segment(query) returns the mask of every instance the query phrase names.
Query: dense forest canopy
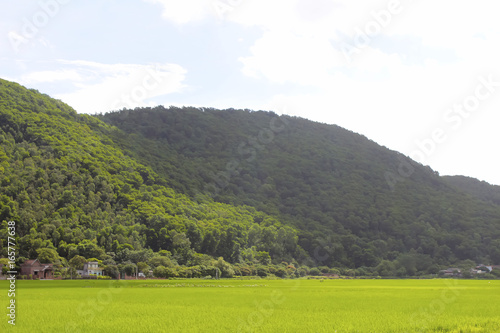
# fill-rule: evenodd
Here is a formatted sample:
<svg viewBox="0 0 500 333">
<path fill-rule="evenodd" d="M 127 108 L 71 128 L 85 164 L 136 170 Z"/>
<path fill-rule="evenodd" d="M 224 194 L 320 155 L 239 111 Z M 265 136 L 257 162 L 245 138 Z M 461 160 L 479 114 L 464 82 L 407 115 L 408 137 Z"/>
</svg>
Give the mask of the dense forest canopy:
<svg viewBox="0 0 500 333">
<path fill-rule="evenodd" d="M 288 221 L 299 230 L 299 245 L 313 257 L 318 247 L 329 254 L 323 263 L 329 266 L 374 267 L 384 260 L 395 260 L 403 253 L 410 253 L 429 263 L 444 265 L 467 259 L 483 262 L 499 262 L 498 241 L 500 226 L 499 205 L 487 195 L 480 197 L 462 189 L 430 169 L 410 160 L 404 156 L 380 146 L 364 137 L 336 126 L 316 123 L 303 119 L 285 116 L 279 117 L 280 131 L 272 131 L 272 124 L 277 116 L 273 113 L 242 110 L 226 110 L 158 107 L 114 112 L 98 117 L 104 121 L 119 128 L 113 139 L 134 156 L 171 181 L 171 186 L 190 195 L 200 192 L 208 192 L 218 202 L 248 205 Z M 216 191 L 206 183 L 217 183 Z"/>
<path fill-rule="evenodd" d="M 11 82 L 0 80 L 0 231 L 2 256 L 6 256 L 7 221 L 15 221 L 21 258 L 41 258 L 67 263 L 76 258 L 96 258 L 111 267 L 145 263 L 165 276 L 169 275 L 167 268 L 202 275 L 216 267 L 227 274 L 273 274 L 281 276 L 318 266 L 324 270 L 337 268 L 375 275 L 411 275 L 436 272 L 447 265 L 475 262 L 500 263 L 500 205 L 498 189 L 490 185 L 465 182 L 453 177 L 444 177 L 398 153 L 382 147 L 362 136 L 339 127 L 262 111 L 164 107 L 125 110 L 94 116 L 77 114 L 72 108 L 59 101 Z"/>
</svg>

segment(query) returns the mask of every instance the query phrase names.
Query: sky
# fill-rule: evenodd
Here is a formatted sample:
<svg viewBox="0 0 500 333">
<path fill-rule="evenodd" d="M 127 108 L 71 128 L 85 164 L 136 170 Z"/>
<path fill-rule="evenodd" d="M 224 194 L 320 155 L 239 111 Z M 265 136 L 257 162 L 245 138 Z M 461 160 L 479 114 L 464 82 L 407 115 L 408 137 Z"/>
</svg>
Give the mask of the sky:
<svg viewBox="0 0 500 333">
<path fill-rule="evenodd" d="M 500 24 L 496 1 L 364 0 L 31 0 L 0 0 L 0 77 L 40 91 L 67 103 L 80 113 L 98 113 L 125 108 L 165 105 L 267 110 L 340 126 L 363 135 L 383 146 L 400 152 L 444 175 L 466 175 L 500 186 L 500 160 L 495 142 L 500 143 L 500 67 Z"/>
</svg>

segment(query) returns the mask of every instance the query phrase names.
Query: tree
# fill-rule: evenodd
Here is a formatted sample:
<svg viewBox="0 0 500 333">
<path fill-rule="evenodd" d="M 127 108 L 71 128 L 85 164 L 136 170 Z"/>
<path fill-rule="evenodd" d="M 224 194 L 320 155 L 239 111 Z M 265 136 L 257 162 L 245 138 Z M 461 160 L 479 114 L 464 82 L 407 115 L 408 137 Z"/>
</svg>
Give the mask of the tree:
<svg viewBox="0 0 500 333">
<path fill-rule="evenodd" d="M 173 268 L 169 267 L 159 266 L 153 270 L 153 275 L 156 277 L 162 278 L 177 277 L 178 275 L 177 271 Z"/>
<path fill-rule="evenodd" d="M 379 276 L 395 276 L 395 266 L 393 262 L 386 260 L 382 260 L 379 264 L 375 269 Z"/>
<path fill-rule="evenodd" d="M 38 255 L 38 260 L 42 263 L 56 263 L 60 258 L 56 250 L 51 248 L 41 248 L 36 251 Z"/>
<path fill-rule="evenodd" d="M 173 255 L 176 260 L 181 264 L 185 264 L 190 261 L 194 254 L 194 252 L 191 248 L 191 243 L 185 233 L 181 233 L 174 230 L 170 231 L 170 238 L 172 241 Z"/>
<path fill-rule="evenodd" d="M 281 266 L 277 267 L 274 273 L 277 276 L 281 278 L 285 278 L 287 275 L 287 271 L 285 267 Z M 301 276 L 305 276 L 305 270 L 303 275 L 300 274 L 301 271 L 299 271 L 299 275 Z"/>
<path fill-rule="evenodd" d="M 234 270 L 231 264 L 226 262 L 223 258 L 224 257 L 219 257 L 217 261 L 214 265 L 214 266 L 220 270 L 221 276 L 221 277 L 226 278 L 232 278 L 234 274 Z"/>
<path fill-rule="evenodd" d="M 83 256 L 77 255 L 68 261 L 69 266 L 77 270 L 82 270 L 84 266 L 84 265 L 87 261 Z"/>
<path fill-rule="evenodd" d="M 143 262 L 138 262 L 137 265 L 138 271 L 144 273 L 146 275 L 148 275 L 150 267 L 147 263 Z"/>
<path fill-rule="evenodd" d="M 462 260 L 464 261 L 460 261 L 457 265 L 454 265 L 461 270 L 463 273 L 468 272 L 473 268 L 476 266 L 475 262 L 471 260 Z"/>
<path fill-rule="evenodd" d="M 497 278 L 500 278 L 500 269 L 493 269 L 490 273 Z"/>
<path fill-rule="evenodd" d="M 120 274 L 119 269 L 117 265 L 109 264 L 111 265 L 108 265 L 104 266 L 104 270 L 106 274 L 112 278 L 116 279 L 119 278 Z"/>
<path fill-rule="evenodd" d="M 414 276 L 417 271 L 416 263 L 416 259 L 414 255 L 410 254 L 402 254 L 398 257 L 397 261 L 401 268 L 405 270 L 403 275 Z"/>
<path fill-rule="evenodd" d="M 9 265 L 8 267 L 9 261 L 7 258 L 0 258 L 0 264 L 4 265 L 3 266 L 2 270 L 2 274 L 6 274 L 6 272 L 10 270 Z"/>
<path fill-rule="evenodd" d="M 261 264 L 265 265 L 269 265 L 271 262 L 271 258 L 268 252 L 264 251 L 259 251 L 255 256 L 255 257 Z"/>
<path fill-rule="evenodd" d="M 130 264 L 125 264 L 121 266 L 121 271 L 127 275 L 130 276 L 135 276 L 136 274 L 137 269 L 137 265 L 132 263 L 128 263 Z"/>
<path fill-rule="evenodd" d="M 166 276 L 166 267 L 160 265 L 160 266 L 154 268 L 153 271 L 153 275 L 158 278 L 165 278 Z"/>
<path fill-rule="evenodd" d="M 130 251 L 128 255 L 128 257 L 132 262 L 137 263 L 142 262 L 146 262 L 153 257 L 154 254 L 152 250 L 148 250 L 144 249 L 142 250 L 134 251 Z"/>
<path fill-rule="evenodd" d="M 269 275 L 269 270 L 267 266 L 261 265 L 257 265 L 256 267 L 257 275 L 261 277 L 265 277 Z"/>
<path fill-rule="evenodd" d="M 66 271 L 65 273 L 65 277 L 69 277 L 72 278 L 77 276 L 77 270 L 73 267 L 69 266 Z"/>
<path fill-rule="evenodd" d="M 84 257 L 89 258 L 93 257 L 101 259 L 105 254 L 104 250 L 97 245 L 95 239 L 94 241 L 86 240 L 82 240 L 77 246 L 77 250 L 79 254 L 80 255 Z"/>
<path fill-rule="evenodd" d="M 148 262 L 150 266 L 155 267 L 163 266 L 166 267 L 172 267 L 175 265 L 171 258 L 163 256 L 158 256 L 151 258 Z"/>
</svg>

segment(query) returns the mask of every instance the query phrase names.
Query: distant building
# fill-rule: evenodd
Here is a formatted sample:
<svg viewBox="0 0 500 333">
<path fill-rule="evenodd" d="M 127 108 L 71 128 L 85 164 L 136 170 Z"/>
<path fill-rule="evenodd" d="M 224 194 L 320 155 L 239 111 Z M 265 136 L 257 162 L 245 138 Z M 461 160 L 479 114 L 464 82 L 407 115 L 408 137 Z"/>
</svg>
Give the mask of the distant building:
<svg viewBox="0 0 500 333">
<path fill-rule="evenodd" d="M 449 269 L 439 271 L 439 274 L 444 276 L 455 277 L 459 277 L 463 274 L 461 274 L 461 270 L 458 268 L 447 268 Z"/>
<path fill-rule="evenodd" d="M 49 263 L 50 264 L 43 264 L 38 261 L 38 258 L 33 260 L 28 260 L 24 262 L 24 263 L 20 265 L 20 275 L 34 279 L 54 279 L 53 272 L 53 264 Z"/>
<path fill-rule="evenodd" d="M 483 264 L 476 266 L 473 270 L 480 274 L 483 273 L 490 273 L 494 270 L 500 269 L 500 265 L 484 265 Z"/>
<path fill-rule="evenodd" d="M 83 270 L 78 270 L 77 272 L 83 277 L 96 276 L 94 275 L 101 276 L 103 275 L 103 268 L 98 267 L 98 262 L 93 261 L 91 262 L 86 262 L 84 265 Z"/>
<path fill-rule="evenodd" d="M 470 270 L 471 274 L 477 275 L 475 274 L 484 274 L 487 272 L 485 271 L 484 271 L 476 269 L 472 269 Z"/>
<path fill-rule="evenodd" d="M 493 266 L 489 265 L 481 265 L 483 264 L 476 266 L 477 271 L 478 270 L 481 270 L 487 272 L 491 272 L 493 270 Z"/>
</svg>

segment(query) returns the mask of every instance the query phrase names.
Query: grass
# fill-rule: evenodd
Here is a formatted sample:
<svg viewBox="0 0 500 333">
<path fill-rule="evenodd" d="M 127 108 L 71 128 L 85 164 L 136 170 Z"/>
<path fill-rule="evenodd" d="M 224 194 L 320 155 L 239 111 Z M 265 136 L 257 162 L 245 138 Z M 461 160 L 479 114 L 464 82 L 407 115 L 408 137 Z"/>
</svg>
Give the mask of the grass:
<svg viewBox="0 0 500 333">
<path fill-rule="evenodd" d="M 16 292 L 16 326 L 12 327 L 7 322 L 8 283 L 0 281 L 0 305 L 3 310 L 0 332 L 225 332 L 427 332 L 500 332 L 500 281 L 444 280 L 326 280 L 322 282 L 318 280 L 185 280 L 81 281 L 17 281 Z"/>
</svg>

